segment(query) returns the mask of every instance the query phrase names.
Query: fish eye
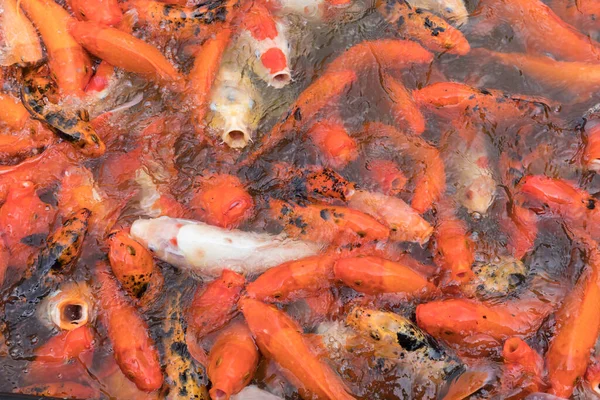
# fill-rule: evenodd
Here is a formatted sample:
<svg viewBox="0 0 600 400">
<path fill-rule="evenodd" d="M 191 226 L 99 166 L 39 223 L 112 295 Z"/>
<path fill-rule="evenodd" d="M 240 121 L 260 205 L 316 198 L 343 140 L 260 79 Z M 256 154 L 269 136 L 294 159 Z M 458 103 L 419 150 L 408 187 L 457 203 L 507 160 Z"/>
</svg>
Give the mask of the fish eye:
<svg viewBox="0 0 600 400">
<path fill-rule="evenodd" d="M 452 14 L 454 12 L 452 8 L 450 7 L 446 7 L 444 10 L 445 13 Z"/>
</svg>

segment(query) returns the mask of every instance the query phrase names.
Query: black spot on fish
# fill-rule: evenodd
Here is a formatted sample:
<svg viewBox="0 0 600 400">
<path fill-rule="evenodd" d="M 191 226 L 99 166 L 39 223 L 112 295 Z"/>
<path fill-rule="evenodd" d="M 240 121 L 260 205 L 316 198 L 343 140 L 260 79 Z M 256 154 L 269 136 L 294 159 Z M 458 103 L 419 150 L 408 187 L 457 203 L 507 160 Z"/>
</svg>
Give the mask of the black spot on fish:
<svg viewBox="0 0 600 400">
<path fill-rule="evenodd" d="M 48 235 L 42 234 L 33 234 L 22 238 L 20 241 L 22 243 L 29 246 L 36 247 L 41 246 L 44 242 L 47 236 Z"/>
<path fill-rule="evenodd" d="M 320 215 L 322 219 L 326 221 L 330 219 L 331 218 L 331 214 L 329 210 L 325 209 L 324 209 L 320 211 Z"/>
<path fill-rule="evenodd" d="M 293 116 L 296 121 L 302 121 L 302 116 L 300 108 L 297 108 L 294 112 Z"/>
<path fill-rule="evenodd" d="M 404 349 L 408 351 L 414 351 L 424 346 L 424 342 L 420 341 L 413 335 L 404 333 L 405 332 L 397 332 L 397 340 L 399 345 Z"/>
<path fill-rule="evenodd" d="M 173 8 L 173 6 L 171 5 L 165 5 L 163 9 L 163 15 L 168 18 Z"/>
</svg>

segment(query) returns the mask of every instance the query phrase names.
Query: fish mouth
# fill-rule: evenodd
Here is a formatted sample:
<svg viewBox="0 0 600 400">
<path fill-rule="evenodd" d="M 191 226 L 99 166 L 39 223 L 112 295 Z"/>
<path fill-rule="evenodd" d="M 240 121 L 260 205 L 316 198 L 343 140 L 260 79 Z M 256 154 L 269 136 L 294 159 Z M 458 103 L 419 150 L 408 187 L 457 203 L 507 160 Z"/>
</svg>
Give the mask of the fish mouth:
<svg viewBox="0 0 600 400">
<path fill-rule="evenodd" d="M 287 68 L 277 72 L 271 75 L 268 82 L 269 85 L 277 89 L 281 89 L 290 83 L 292 79 L 291 76 L 290 70 Z"/>
<path fill-rule="evenodd" d="M 232 121 L 224 130 L 221 136 L 222 141 L 226 144 L 231 148 L 236 149 L 242 149 L 246 147 L 248 143 L 252 140 L 251 138 L 250 129 L 242 124 L 239 124 L 234 121 Z"/>
</svg>

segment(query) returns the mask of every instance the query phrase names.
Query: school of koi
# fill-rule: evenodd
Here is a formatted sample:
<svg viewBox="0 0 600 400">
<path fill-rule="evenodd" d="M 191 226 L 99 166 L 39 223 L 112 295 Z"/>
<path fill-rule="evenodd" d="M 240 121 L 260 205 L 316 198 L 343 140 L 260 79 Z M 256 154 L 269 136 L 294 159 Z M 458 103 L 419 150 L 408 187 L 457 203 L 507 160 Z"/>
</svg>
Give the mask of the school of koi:
<svg viewBox="0 0 600 400">
<path fill-rule="evenodd" d="M 0 0 L 0 307 L 0 391 L 75 399 L 446 399 L 588 399 L 600 397 L 600 210 L 596 196 L 600 183 L 600 0 L 385 0 Z"/>
</svg>

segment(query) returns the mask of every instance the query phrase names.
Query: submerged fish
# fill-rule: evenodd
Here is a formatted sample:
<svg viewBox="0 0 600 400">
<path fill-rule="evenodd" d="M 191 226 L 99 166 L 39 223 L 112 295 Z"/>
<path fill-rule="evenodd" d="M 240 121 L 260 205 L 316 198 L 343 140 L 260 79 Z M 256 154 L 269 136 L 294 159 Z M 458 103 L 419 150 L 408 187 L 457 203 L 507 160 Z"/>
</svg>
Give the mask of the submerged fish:
<svg viewBox="0 0 600 400">
<path fill-rule="evenodd" d="M 224 268 L 246 274 L 259 274 L 272 267 L 285 262 L 317 254 L 320 250 L 320 246 L 304 241 L 288 239 L 284 236 L 224 229 L 197 221 L 161 217 L 154 219 L 141 219 L 134 222 L 131 227 L 131 235 L 151 251 L 160 259 L 178 267 L 190 270 L 198 275 L 208 277 L 217 277 Z"/>
</svg>

